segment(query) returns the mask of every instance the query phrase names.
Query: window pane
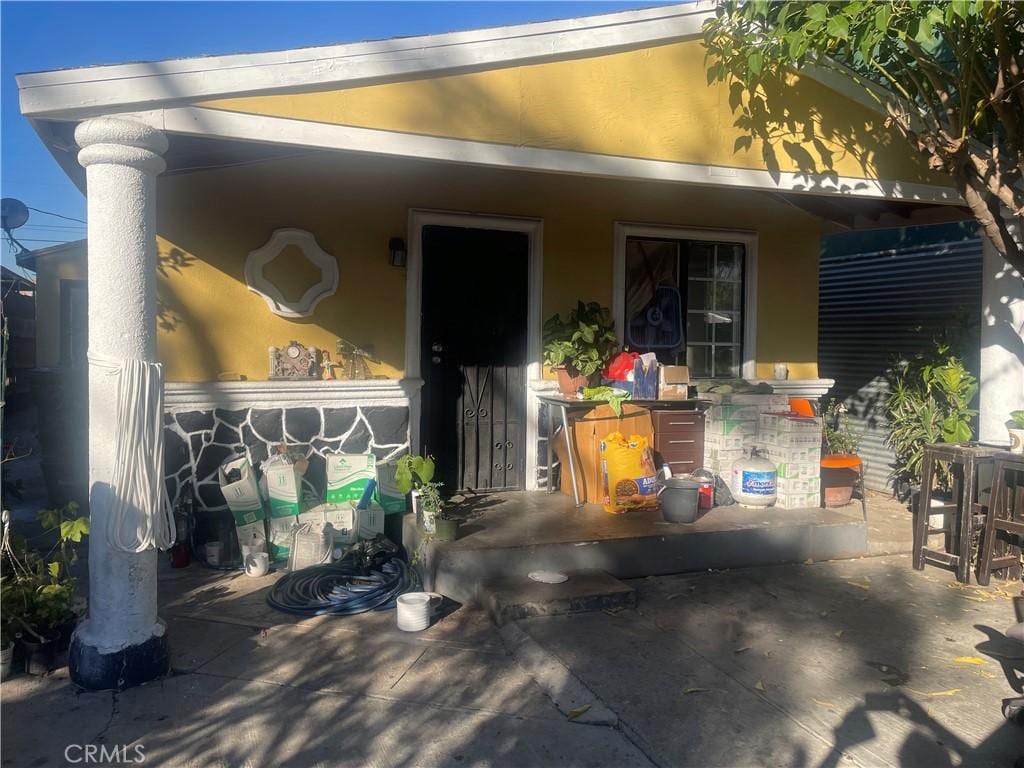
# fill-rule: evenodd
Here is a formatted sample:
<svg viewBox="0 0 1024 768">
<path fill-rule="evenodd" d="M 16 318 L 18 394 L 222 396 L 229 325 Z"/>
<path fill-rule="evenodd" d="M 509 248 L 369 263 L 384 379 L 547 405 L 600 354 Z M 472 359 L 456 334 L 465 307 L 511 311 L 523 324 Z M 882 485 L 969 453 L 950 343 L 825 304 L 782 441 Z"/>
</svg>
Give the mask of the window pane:
<svg viewBox="0 0 1024 768">
<path fill-rule="evenodd" d="M 697 242 L 688 242 L 687 247 L 688 275 L 691 277 L 711 277 L 714 258 L 714 245 L 709 243 Z"/>
<path fill-rule="evenodd" d="M 678 244 L 670 241 L 629 238 L 626 244 L 626 318 L 627 322 L 645 309 L 653 297 L 656 285 L 662 282 L 677 286 L 678 278 L 676 273 Z"/>
<path fill-rule="evenodd" d="M 739 342 L 739 330 L 738 315 L 734 313 L 712 313 L 714 338 L 712 339 L 717 343 L 728 343 Z"/>
<path fill-rule="evenodd" d="M 712 341 L 711 331 L 711 327 L 706 320 L 709 314 L 701 312 L 689 312 L 687 316 L 686 339 L 687 344 Z"/>
<path fill-rule="evenodd" d="M 716 278 L 720 280 L 740 281 L 742 279 L 743 245 L 719 244 L 716 248 L 717 255 L 715 271 Z"/>
<path fill-rule="evenodd" d="M 713 309 L 719 311 L 727 311 L 725 312 L 738 311 L 740 308 L 740 292 L 741 284 L 729 282 L 716 282 L 714 285 L 714 304 Z"/>
<path fill-rule="evenodd" d="M 739 378 L 738 353 L 738 347 L 732 346 L 716 346 L 714 349 L 714 376 L 718 377 Z"/>
<path fill-rule="evenodd" d="M 707 346 L 688 346 L 686 356 L 687 364 L 691 376 L 707 378 L 712 375 L 710 360 L 711 354 L 711 347 Z"/>
<path fill-rule="evenodd" d="M 709 303 L 710 299 L 709 290 L 713 284 L 709 282 L 697 280 L 689 280 L 687 288 L 687 309 L 691 311 L 697 310 L 712 309 Z"/>
</svg>

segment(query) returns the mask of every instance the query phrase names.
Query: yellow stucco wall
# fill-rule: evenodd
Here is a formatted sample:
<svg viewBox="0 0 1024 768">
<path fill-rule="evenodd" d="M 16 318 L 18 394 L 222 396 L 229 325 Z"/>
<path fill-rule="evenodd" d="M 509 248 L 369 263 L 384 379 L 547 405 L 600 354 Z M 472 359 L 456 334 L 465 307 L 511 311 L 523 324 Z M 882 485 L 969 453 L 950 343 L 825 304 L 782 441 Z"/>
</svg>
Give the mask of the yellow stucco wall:
<svg viewBox="0 0 1024 768">
<path fill-rule="evenodd" d="M 727 84 L 707 82 L 703 42 L 693 40 L 626 52 L 443 77 L 320 92 L 255 96 L 207 101 L 201 105 L 238 112 L 506 144 L 755 169 L 833 173 L 849 177 L 928 182 L 948 186 L 948 180 L 927 170 L 924 161 L 908 149 L 906 143 L 881 126 L 883 117 L 808 78 L 790 77 L 784 87 L 769 87 L 765 97 L 773 120 L 761 124 L 761 132 L 748 144 L 741 138 L 749 134 L 738 126 Z"/>
<path fill-rule="evenodd" d="M 580 299 L 612 304 L 613 225 L 617 221 L 753 230 L 759 233 L 757 358 L 763 375 L 776 360 L 789 363 L 793 378 L 816 376 L 819 221 L 764 193 L 508 171 L 339 153 L 323 154 L 160 178 L 158 192 L 161 321 L 158 346 L 170 380 L 196 381 L 232 378 L 265 379 L 267 374 L 267 347 L 295 341 L 333 350 L 338 336 L 374 351 L 383 361 L 376 373 L 399 377 L 404 362 L 405 270 L 389 266 L 387 245 L 390 237 L 405 237 L 410 207 L 542 218 L 544 222 L 544 317 L 570 309 Z M 339 259 L 340 290 L 319 305 L 311 319 L 291 320 L 272 315 L 262 299 L 247 290 L 243 278 L 245 257 L 279 227 L 296 227 L 313 232 L 322 248 Z"/>
<path fill-rule="evenodd" d="M 85 280 L 87 271 L 84 249 L 79 253 L 56 254 L 37 259 L 36 268 L 36 367 L 47 368 L 57 367 L 61 361 L 61 309 L 60 286 L 61 280 Z"/>
</svg>

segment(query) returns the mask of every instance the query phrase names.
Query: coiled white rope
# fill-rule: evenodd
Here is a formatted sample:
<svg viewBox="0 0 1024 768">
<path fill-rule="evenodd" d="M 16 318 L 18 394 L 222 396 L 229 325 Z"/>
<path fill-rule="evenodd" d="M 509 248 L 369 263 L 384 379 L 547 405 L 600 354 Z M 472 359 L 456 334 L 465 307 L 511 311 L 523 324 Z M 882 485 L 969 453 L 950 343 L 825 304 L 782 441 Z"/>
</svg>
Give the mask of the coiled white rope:
<svg viewBox="0 0 1024 768">
<path fill-rule="evenodd" d="M 107 537 L 111 546 L 123 552 L 136 553 L 155 548 L 165 550 L 171 547 L 175 540 L 175 524 L 163 477 L 164 458 L 162 365 L 134 359 L 117 360 L 89 352 L 89 364 L 118 377 L 116 410 L 117 426 L 114 463 L 111 480 L 112 504 L 108 514 Z"/>
</svg>

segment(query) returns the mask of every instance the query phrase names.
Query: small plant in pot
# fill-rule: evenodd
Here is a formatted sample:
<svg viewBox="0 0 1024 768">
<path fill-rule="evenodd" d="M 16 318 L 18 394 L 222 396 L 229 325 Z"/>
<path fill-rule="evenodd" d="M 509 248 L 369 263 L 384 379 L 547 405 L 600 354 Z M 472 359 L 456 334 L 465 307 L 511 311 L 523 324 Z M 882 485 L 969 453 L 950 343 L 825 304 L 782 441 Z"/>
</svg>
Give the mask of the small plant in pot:
<svg viewBox="0 0 1024 768">
<path fill-rule="evenodd" d="M 1010 418 L 1007 423 L 1010 440 L 1010 445 L 1009 449 L 1011 453 L 1020 454 L 1024 454 L 1024 410 L 1015 410 L 1010 413 Z"/>
<path fill-rule="evenodd" d="M 823 418 L 825 453 L 820 464 L 825 507 L 842 507 L 851 502 L 854 489 L 861 475 L 863 462 L 857 454 L 860 443 L 860 437 L 854 434 L 851 428 L 847 408 L 840 402 L 832 398 L 828 403 Z"/>
<path fill-rule="evenodd" d="M 442 507 L 440 492 L 441 484 L 433 482 L 436 467 L 433 457 L 428 455 L 421 456 L 408 454 L 399 458 L 395 473 L 395 484 L 400 492 L 411 494 L 413 510 L 419 525 L 425 532 L 433 534 L 436 530 L 436 518 Z"/>
<path fill-rule="evenodd" d="M 585 303 L 579 302 L 576 308 L 570 312 L 568 320 L 563 321 L 557 313 L 544 324 L 544 362 L 557 374 L 560 393 L 567 397 L 575 397 L 581 388 L 597 383 L 600 371 L 604 368 L 616 350 L 617 342 L 610 310 L 596 302 Z"/>
</svg>

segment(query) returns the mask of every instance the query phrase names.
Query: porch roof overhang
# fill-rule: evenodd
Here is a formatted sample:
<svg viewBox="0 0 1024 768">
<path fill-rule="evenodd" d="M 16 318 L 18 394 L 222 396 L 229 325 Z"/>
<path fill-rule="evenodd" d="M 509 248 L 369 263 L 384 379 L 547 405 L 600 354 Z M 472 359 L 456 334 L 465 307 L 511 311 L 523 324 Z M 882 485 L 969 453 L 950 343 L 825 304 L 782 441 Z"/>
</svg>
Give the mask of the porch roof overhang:
<svg viewBox="0 0 1024 768">
<path fill-rule="evenodd" d="M 714 1 L 701 2 L 573 19 L 417 37 L 263 53 L 205 57 L 93 67 L 18 75 L 22 110 L 68 175 L 84 191 L 84 173 L 75 158 L 74 125 L 96 115 L 124 115 L 178 137 L 168 157 L 168 172 L 224 166 L 238 153 L 272 157 L 314 151 L 341 151 L 540 172 L 760 190 L 796 198 L 796 205 L 848 229 L 867 211 L 869 220 L 894 211 L 900 219 L 921 208 L 964 205 L 954 188 L 930 183 L 844 176 L 833 172 L 798 172 L 641 157 L 435 135 L 219 109 L 202 103 L 212 99 L 320 91 L 330 88 L 351 88 L 601 55 L 698 39 L 703 24 L 714 12 Z M 802 72 L 863 106 L 878 106 L 854 86 L 844 86 L 833 72 Z M 801 195 L 865 200 L 859 211 L 840 211 L 799 201 Z M 260 145 L 258 149 L 238 150 L 238 144 Z M 959 216 L 950 209 L 939 217 Z"/>
</svg>

